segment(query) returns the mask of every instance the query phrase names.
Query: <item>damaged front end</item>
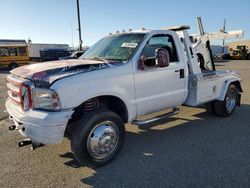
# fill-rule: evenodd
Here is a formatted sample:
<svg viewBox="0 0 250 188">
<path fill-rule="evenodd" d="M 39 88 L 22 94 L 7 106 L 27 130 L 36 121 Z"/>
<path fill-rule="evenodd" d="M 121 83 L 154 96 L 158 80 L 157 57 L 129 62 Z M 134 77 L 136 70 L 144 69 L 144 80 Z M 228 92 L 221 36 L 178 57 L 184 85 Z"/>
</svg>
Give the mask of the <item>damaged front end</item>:
<svg viewBox="0 0 250 188">
<path fill-rule="evenodd" d="M 63 60 L 61 61 L 56 61 L 41 63 L 33 64 L 31 65 L 18 68 L 11 71 L 12 74 L 18 76 L 18 77 L 27 79 L 33 82 L 36 87 L 43 88 L 48 88 L 56 81 L 61 79 L 79 74 L 85 73 L 89 72 L 108 68 L 113 68 L 111 67 L 122 65 L 123 63 L 119 61 L 111 62 L 107 62 L 88 60 Z"/>
<path fill-rule="evenodd" d="M 36 145 L 43 144 L 56 144 L 61 142 L 64 136 L 65 129 L 73 111 L 70 109 L 66 110 L 54 111 L 32 110 L 24 111 L 20 109 L 20 107 L 13 103 L 11 99 L 7 99 L 5 107 L 9 115 L 9 120 L 10 124 L 9 129 L 12 130 L 16 130 L 23 136 L 30 139 L 32 143 Z"/>
<path fill-rule="evenodd" d="M 73 66 L 68 66 L 63 68 L 59 68 L 52 70 L 48 70 L 40 72 L 38 72 L 31 76 L 30 78 L 34 83 L 36 87 L 49 88 L 54 82 L 63 78 L 64 78 L 84 73 L 93 71 L 98 70 L 109 68 L 113 65 L 112 64 L 104 63 L 100 64 L 90 64 Z"/>
<path fill-rule="evenodd" d="M 9 130 L 17 130 L 20 134 L 28 139 L 23 140 L 17 143 L 21 147 L 31 144 L 33 149 L 44 144 L 53 144 L 60 143 L 63 139 L 66 127 L 74 109 L 62 109 L 59 96 L 56 91 L 49 88 L 56 81 L 63 78 L 102 69 L 110 68 L 114 66 L 121 65 L 121 63 L 110 63 L 97 61 L 75 60 L 67 60 L 69 61 L 64 61 L 41 63 L 31 65 L 18 68 L 11 71 L 11 73 L 7 78 L 8 98 L 5 105 L 10 117 L 10 123 Z"/>
</svg>

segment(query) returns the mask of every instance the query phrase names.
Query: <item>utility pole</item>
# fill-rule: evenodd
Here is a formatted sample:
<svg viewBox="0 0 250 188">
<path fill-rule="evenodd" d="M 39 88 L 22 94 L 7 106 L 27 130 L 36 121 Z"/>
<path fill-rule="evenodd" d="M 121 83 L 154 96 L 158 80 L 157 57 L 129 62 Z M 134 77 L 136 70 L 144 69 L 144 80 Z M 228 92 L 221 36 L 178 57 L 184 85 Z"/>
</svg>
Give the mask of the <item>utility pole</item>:
<svg viewBox="0 0 250 188">
<path fill-rule="evenodd" d="M 77 10 L 78 20 L 78 24 L 79 38 L 79 50 L 82 51 L 82 41 L 81 30 L 80 15 L 79 0 L 77 0 Z"/>
<path fill-rule="evenodd" d="M 223 26 L 223 30 L 225 33 L 226 25 L 226 19 L 225 17 Z M 224 53 L 225 39 L 223 39 L 223 43 L 222 46 L 223 44 L 222 51 L 222 55 Z"/>
<path fill-rule="evenodd" d="M 71 28 L 71 34 L 72 46 L 73 50 L 74 48 L 74 39 L 73 30 L 73 26 L 72 22 L 70 22 Z"/>
<path fill-rule="evenodd" d="M 201 17 L 197 17 L 198 27 L 199 27 L 200 35 L 203 36 L 205 34 L 202 22 Z"/>
</svg>

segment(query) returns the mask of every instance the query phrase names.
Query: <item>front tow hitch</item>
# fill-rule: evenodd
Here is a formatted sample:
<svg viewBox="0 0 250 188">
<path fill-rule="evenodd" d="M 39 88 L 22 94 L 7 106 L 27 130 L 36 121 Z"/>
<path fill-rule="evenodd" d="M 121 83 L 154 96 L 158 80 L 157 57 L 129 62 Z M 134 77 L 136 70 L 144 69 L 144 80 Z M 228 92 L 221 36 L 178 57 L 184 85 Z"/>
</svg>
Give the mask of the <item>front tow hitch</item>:
<svg viewBox="0 0 250 188">
<path fill-rule="evenodd" d="M 15 130 L 16 128 L 16 126 L 15 125 L 11 125 L 7 128 L 9 128 L 9 130 Z"/>
<path fill-rule="evenodd" d="M 31 140 L 29 139 L 25 139 L 23 140 L 18 142 L 18 146 L 21 147 L 22 147 L 32 144 Z"/>
<path fill-rule="evenodd" d="M 31 145 L 31 150 L 35 150 L 36 148 L 44 146 L 44 144 L 33 142 L 32 143 L 31 139 L 27 138 L 29 139 L 25 139 L 23 140 L 18 142 L 18 145 L 20 148 L 28 145 Z"/>
</svg>

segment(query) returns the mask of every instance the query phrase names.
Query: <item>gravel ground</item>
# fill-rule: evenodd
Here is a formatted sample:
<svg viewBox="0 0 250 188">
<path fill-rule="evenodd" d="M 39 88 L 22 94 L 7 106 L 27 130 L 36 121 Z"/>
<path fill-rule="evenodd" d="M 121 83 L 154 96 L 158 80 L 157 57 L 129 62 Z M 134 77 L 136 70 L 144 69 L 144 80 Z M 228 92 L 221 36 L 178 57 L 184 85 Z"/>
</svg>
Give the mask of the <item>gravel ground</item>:
<svg viewBox="0 0 250 188">
<path fill-rule="evenodd" d="M 7 115 L 8 114 L 4 113 L 4 107 L 5 109 L 4 104 L 7 96 L 6 87 L 6 77 L 8 73 L 8 71 L 2 70 L 0 70 L 0 121 L 6 117 Z"/>
<path fill-rule="evenodd" d="M 243 80 L 242 85 L 244 92 L 242 98 L 242 106 L 236 109 L 235 113 L 231 117 L 225 118 L 216 117 L 208 114 L 202 109 L 197 108 L 181 107 L 181 112 L 177 115 L 167 120 L 148 126 L 140 127 L 132 125 L 127 125 L 126 141 L 123 149 L 112 163 L 95 170 L 85 167 L 80 167 L 78 163 L 74 160 L 70 148 L 70 144 L 68 140 L 64 138 L 63 143 L 56 145 L 50 145 L 31 151 L 28 147 L 18 148 L 16 142 L 23 138 L 15 131 L 8 131 L 8 125 L 6 120 L 0 121 L 0 187 L 93 187 L 195 187 L 250 187 L 250 98 L 250 61 L 232 61 L 230 62 L 217 64 L 217 69 L 228 69 L 238 71 L 241 75 Z M 1 80 L 0 84 L 0 105 L 1 111 L 3 111 L 4 101 L 6 96 L 5 87 L 5 79 L 7 72 L 1 72 L 0 76 Z M 1 112 L 0 117 L 4 117 L 3 112 Z"/>
</svg>

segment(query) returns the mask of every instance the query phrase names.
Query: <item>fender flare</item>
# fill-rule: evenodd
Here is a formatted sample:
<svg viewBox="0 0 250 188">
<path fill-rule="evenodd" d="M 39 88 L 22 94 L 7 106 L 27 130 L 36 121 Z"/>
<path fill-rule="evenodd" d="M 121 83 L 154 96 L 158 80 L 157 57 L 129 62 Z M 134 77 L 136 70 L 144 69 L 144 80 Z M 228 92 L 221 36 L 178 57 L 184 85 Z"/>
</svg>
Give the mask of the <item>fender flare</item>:
<svg viewBox="0 0 250 188">
<path fill-rule="evenodd" d="M 243 92 L 241 85 L 241 81 L 240 83 L 241 80 L 237 78 L 232 78 L 230 79 L 225 81 L 223 86 L 222 87 L 221 93 L 218 99 L 216 100 L 223 101 L 226 95 L 227 91 L 228 88 L 230 84 L 233 84 L 237 86 L 239 90 L 239 92 L 243 93 L 241 92 Z"/>
</svg>

